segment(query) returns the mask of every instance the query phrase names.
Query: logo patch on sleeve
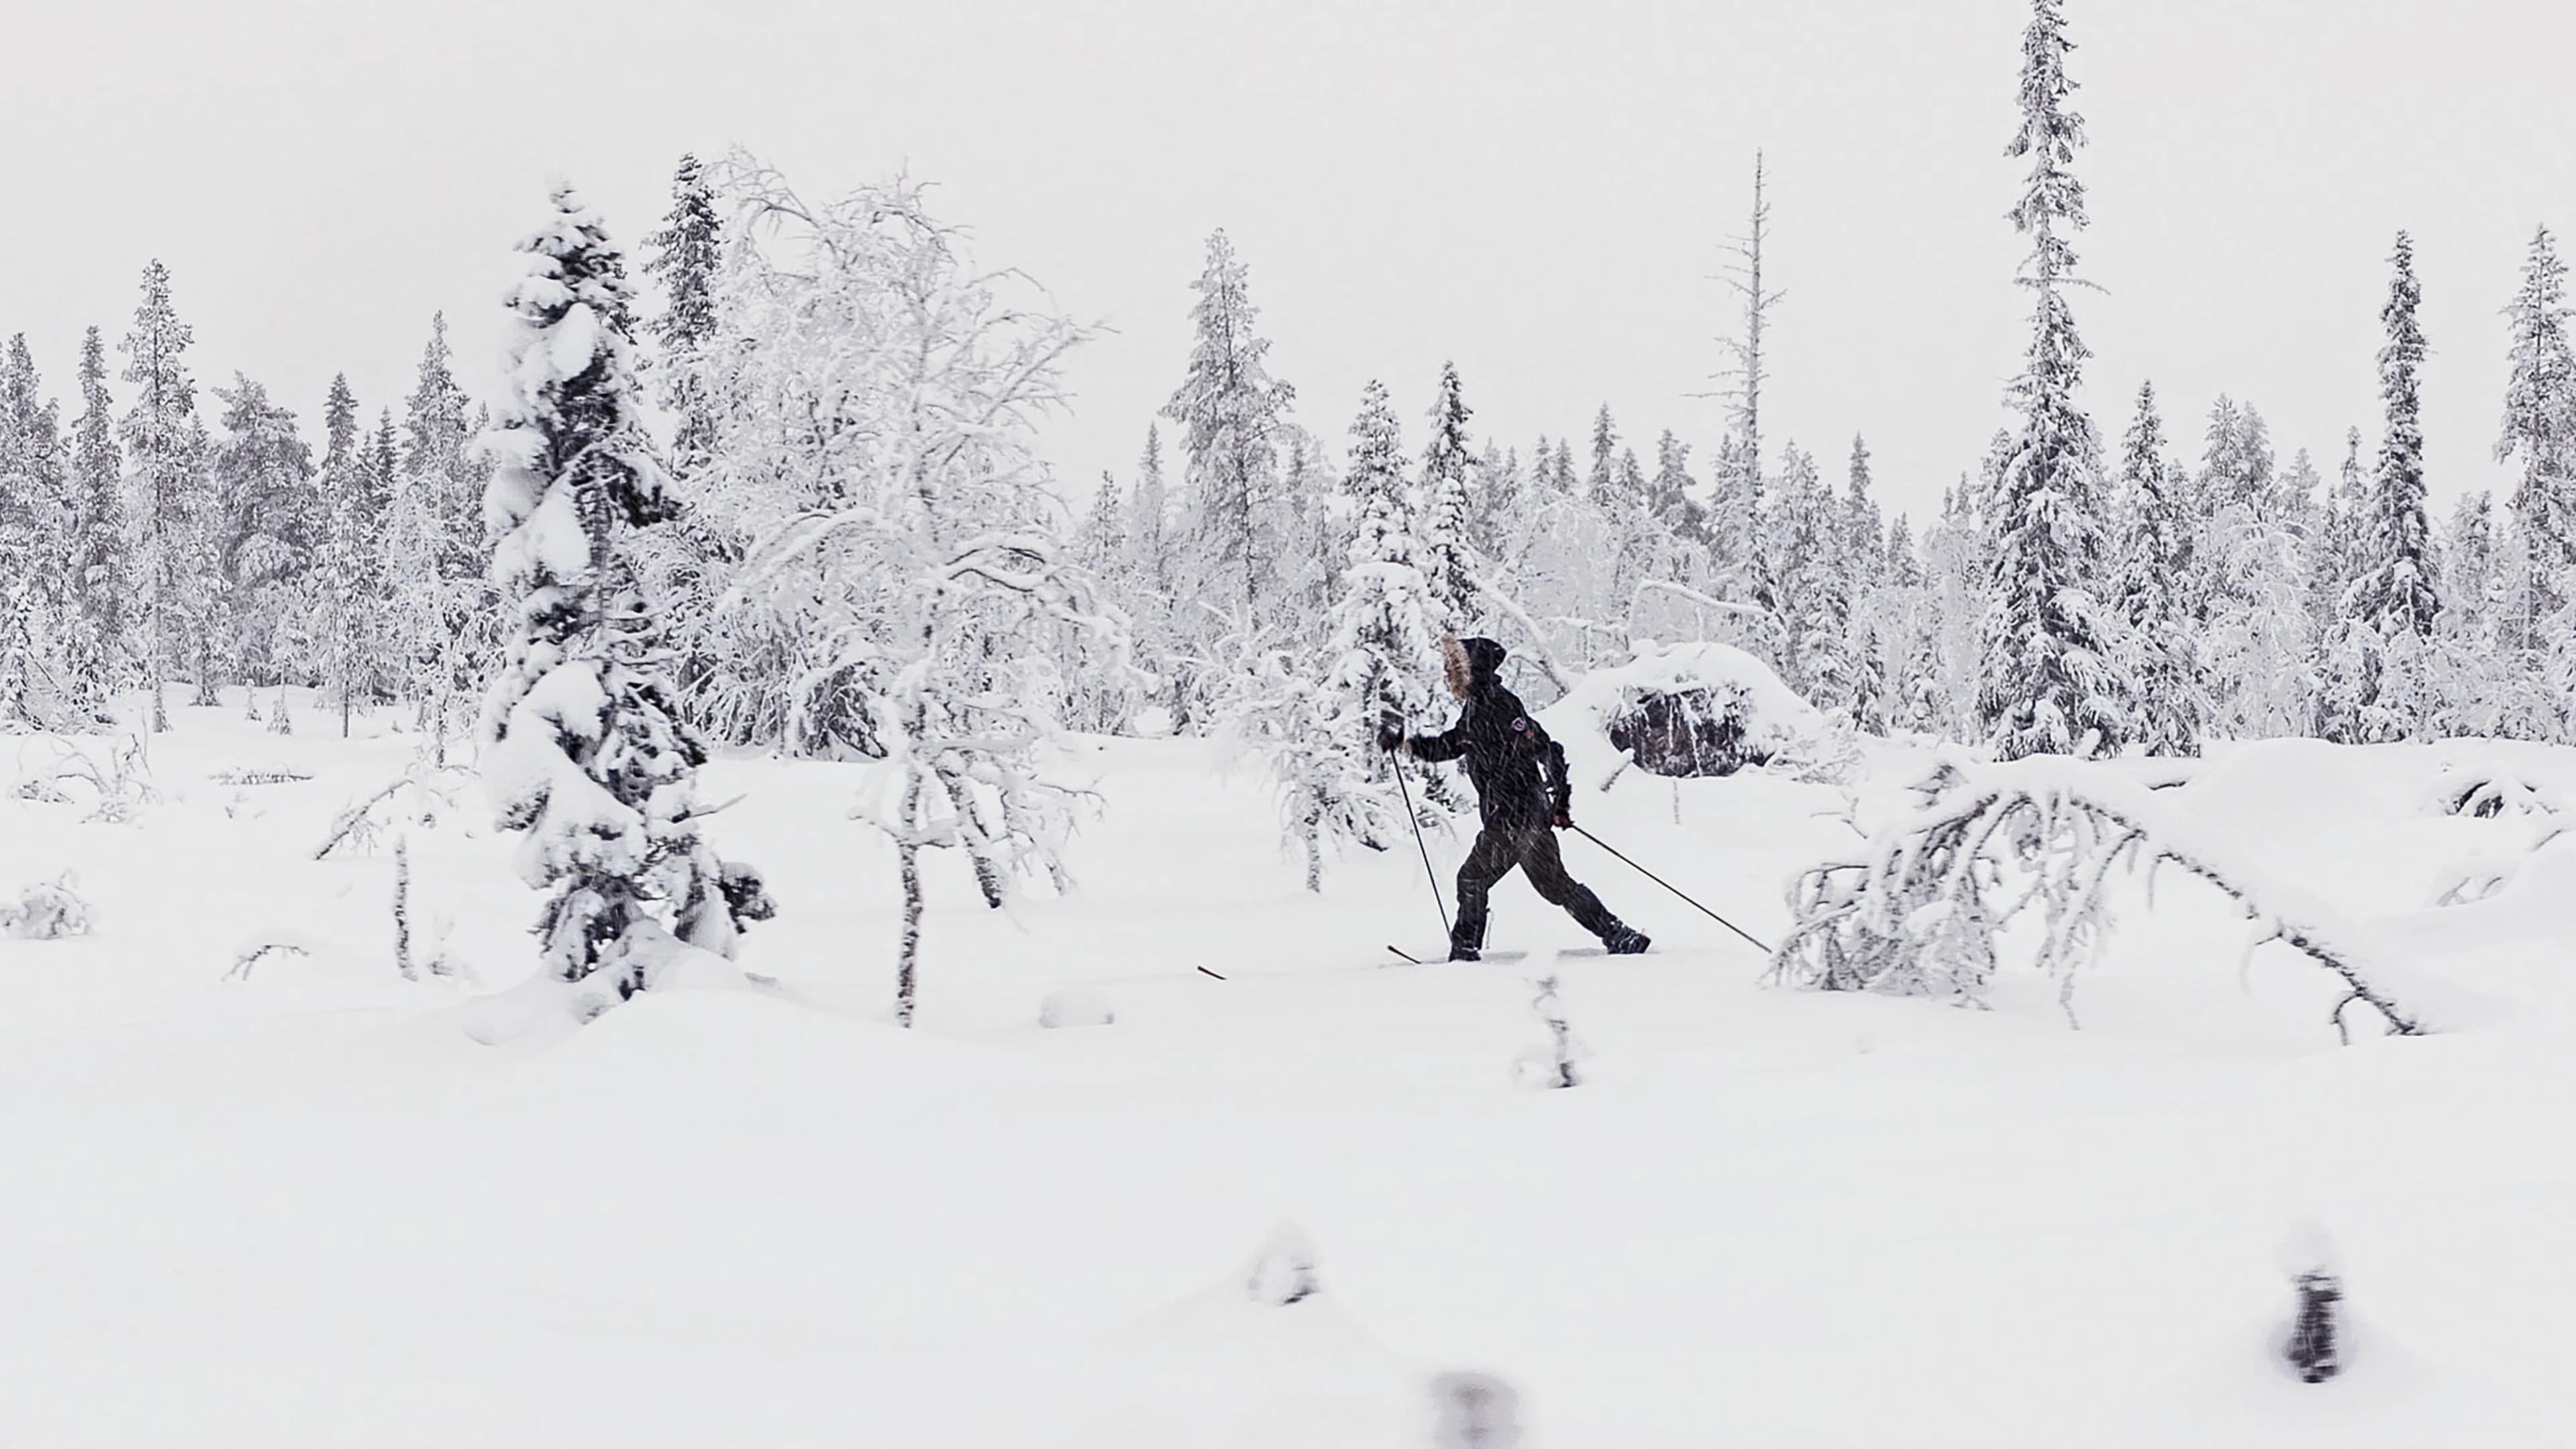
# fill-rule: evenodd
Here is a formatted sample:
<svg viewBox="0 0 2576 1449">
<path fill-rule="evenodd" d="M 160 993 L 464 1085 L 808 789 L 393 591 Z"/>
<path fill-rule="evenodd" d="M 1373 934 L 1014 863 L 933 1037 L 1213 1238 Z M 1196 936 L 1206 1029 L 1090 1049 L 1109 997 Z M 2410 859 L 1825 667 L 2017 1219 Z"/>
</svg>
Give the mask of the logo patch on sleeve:
<svg viewBox="0 0 2576 1449">
<path fill-rule="evenodd" d="M 1524 717 L 1516 717 L 1510 728 L 1516 732 L 1526 733 L 1529 728 L 1529 721 Z"/>
</svg>

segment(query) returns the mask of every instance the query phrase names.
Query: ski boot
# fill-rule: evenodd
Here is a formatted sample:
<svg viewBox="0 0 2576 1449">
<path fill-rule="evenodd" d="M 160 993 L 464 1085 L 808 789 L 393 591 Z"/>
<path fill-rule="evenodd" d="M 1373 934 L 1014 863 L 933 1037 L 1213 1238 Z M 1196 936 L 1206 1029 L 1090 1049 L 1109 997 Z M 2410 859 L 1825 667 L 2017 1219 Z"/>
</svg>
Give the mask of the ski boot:
<svg viewBox="0 0 2576 1449">
<path fill-rule="evenodd" d="M 1619 922 L 1601 937 L 1606 951 L 1610 955 L 1639 954 L 1645 952 L 1651 944 L 1650 938 L 1632 927 Z"/>
</svg>

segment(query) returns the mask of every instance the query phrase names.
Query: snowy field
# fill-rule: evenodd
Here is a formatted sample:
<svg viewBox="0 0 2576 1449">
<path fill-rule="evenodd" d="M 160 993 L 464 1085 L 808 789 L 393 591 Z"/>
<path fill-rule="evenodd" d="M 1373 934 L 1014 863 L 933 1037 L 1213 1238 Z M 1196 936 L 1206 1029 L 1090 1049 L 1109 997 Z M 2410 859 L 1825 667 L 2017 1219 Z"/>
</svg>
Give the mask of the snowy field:
<svg viewBox="0 0 2576 1449">
<path fill-rule="evenodd" d="M 1059 773 L 1096 781 L 1106 807 L 1072 846 L 1080 893 L 983 911 L 961 862 L 938 858 L 917 1030 L 889 1025 L 896 897 L 890 853 L 848 814 L 856 767 L 745 759 L 706 772 L 717 847 L 766 871 L 781 912 L 743 951 L 775 991 L 677 991 L 639 999 L 582 1028 L 495 1044 L 491 1001 L 532 967 L 531 910 L 469 781 L 452 809 L 412 791 L 363 848 L 312 859 L 342 810 L 400 775 L 416 741 L 367 716 L 349 742 L 313 703 L 284 738 L 245 718 L 238 692 L 220 709 L 176 710 L 131 823 L 92 821 L 89 783 L 0 799 L 0 901 L 69 867 L 97 916 L 88 938 L 0 941 L 0 1445 L 833 1445 L 1364 1446 L 1433 1444 L 1433 1374 L 1484 1371 L 1518 1390 L 1528 1449 L 1845 1445 L 2541 1445 L 2568 1440 L 2576 1067 L 2566 964 L 2576 925 L 2576 840 L 2535 845 L 2576 791 L 2576 753 L 2488 745 L 2236 748 L 2161 794 L 2480 1003 L 2456 1032 L 2336 1045 L 2333 981 L 2278 945 L 2243 961 L 2244 922 L 2188 878 L 2122 888 L 2120 935 L 2061 1015 L 2054 981 L 2008 968 L 1990 1010 L 1766 987 L 1763 956 L 1578 838 L 1568 864 L 1658 944 L 1646 958 L 1550 957 L 1587 941 L 1515 877 L 1497 891 L 1492 944 L 1527 958 L 1391 967 L 1386 942 L 1429 955 L 1441 936 L 1411 851 L 1339 862 L 1310 898 L 1262 787 L 1198 741 L 1083 741 Z M 1576 819 L 1768 941 L 1784 927 L 1786 878 L 1895 815 L 1927 756 L 1874 744 L 1852 792 L 1763 777 L 1675 783 L 1634 773 L 1576 796 Z M 2305 1387 L 2273 1355 L 2291 1308 L 2280 1246 L 2311 1219 L 2333 1240 L 2356 1328 L 2343 1378 Z M 1545 1042 L 1529 980 L 1551 968 L 1588 1058 L 1575 1091 L 1521 1085 L 1514 1063 Z M 416 952 L 444 952 L 471 980 L 398 978 L 389 903 L 396 832 L 409 836 Z M 1244 1293 L 1257 1254 L 1304 1239 L 1323 1291 L 1286 1308 Z M 2528 786 L 2492 816 L 2448 814 L 2441 787 L 2486 770 Z M 1042 1030 L 1040 1000 L 1075 983 L 1097 988 L 1114 1025 Z M 57 773 L 63 743 L 0 737 L 0 786 Z M 2483 901 L 2434 905 L 2479 864 L 2502 881 Z M 226 979 L 245 947 L 303 946 Z M 1464 837 L 1432 842 L 1446 891 Z M 226 784 L 243 769 L 310 779 Z"/>
</svg>

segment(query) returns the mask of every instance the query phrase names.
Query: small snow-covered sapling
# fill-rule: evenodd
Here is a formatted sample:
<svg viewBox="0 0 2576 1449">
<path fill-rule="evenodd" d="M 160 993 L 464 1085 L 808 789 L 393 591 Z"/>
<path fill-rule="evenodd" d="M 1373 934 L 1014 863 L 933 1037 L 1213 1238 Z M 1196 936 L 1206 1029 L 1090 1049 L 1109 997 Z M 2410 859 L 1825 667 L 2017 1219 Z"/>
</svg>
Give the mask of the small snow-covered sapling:
<svg viewBox="0 0 2576 1449">
<path fill-rule="evenodd" d="M 1557 993 L 1558 979 L 1552 975 L 1534 982 L 1537 993 L 1532 1003 L 1533 1010 L 1550 1032 L 1549 1046 L 1524 1059 L 1524 1076 L 1538 1085 L 1550 1088 L 1569 1088 L 1580 1084 L 1575 1064 L 1584 1053 L 1572 1031 Z"/>
<path fill-rule="evenodd" d="M 2289 1359 L 2305 1383 L 2320 1383 L 2337 1375 L 2341 1369 L 2339 1350 L 2339 1304 L 2343 1295 L 2340 1278 L 2323 1270 L 2299 1274 L 2292 1282 L 2299 1299 L 2288 1350 Z"/>
<path fill-rule="evenodd" d="M 2322 1383 L 2342 1371 L 2341 1302 L 2345 1293 L 2331 1245 L 2321 1227 L 2312 1222 L 2302 1222 L 2294 1228 L 2282 1247 L 2281 1265 L 2290 1278 L 2297 1302 L 2285 1349 L 2285 1358 L 2307 1384 Z"/>
<path fill-rule="evenodd" d="M 1433 1441 L 1435 1449 L 1515 1449 L 1521 1438 L 1517 1392 L 1498 1378 L 1482 1373 L 1454 1372 L 1436 1376 L 1431 1385 L 1439 1416 Z"/>
</svg>

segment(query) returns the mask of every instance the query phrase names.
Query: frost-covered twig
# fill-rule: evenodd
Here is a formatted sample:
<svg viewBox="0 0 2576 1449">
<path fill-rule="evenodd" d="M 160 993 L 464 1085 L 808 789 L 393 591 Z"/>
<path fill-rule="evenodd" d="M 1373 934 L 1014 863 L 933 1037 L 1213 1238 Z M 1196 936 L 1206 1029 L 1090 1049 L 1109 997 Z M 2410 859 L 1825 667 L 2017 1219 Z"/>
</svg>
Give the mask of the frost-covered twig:
<svg viewBox="0 0 2576 1449">
<path fill-rule="evenodd" d="M 415 790 L 440 806 L 453 810 L 456 806 L 455 790 L 466 774 L 462 767 L 437 765 L 424 756 L 415 758 L 402 774 L 361 800 L 354 801 L 341 812 L 324 842 L 313 851 L 311 859 L 321 860 L 346 843 L 365 851 L 372 850 L 380 825 L 376 809 L 406 789 Z"/>
<path fill-rule="evenodd" d="M 226 980 L 248 980 L 255 965 L 269 954 L 281 952 L 308 957 L 317 954 L 312 945 L 300 938 L 293 938 L 283 935 L 254 937 L 239 949 L 225 975 Z"/>
</svg>

